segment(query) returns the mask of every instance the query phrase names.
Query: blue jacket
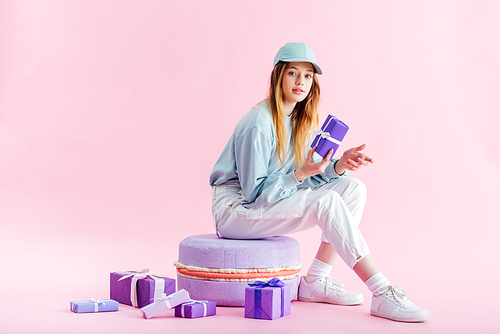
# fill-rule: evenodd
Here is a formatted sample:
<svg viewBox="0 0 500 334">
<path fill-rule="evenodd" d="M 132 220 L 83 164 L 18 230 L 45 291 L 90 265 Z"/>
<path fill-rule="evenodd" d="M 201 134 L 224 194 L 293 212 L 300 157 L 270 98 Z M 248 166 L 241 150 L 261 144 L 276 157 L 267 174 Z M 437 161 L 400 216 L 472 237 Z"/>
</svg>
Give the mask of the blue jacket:
<svg viewBox="0 0 500 334">
<path fill-rule="evenodd" d="M 291 196 L 296 192 L 298 187 L 316 187 L 340 177 L 334 170 L 334 162 L 338 159 L 333 159 L 327 167 L 324 173 L 309 177 L 299 183 L 295 177 L 293 167 L 294 157 L 292 153 L 292 143 L 291 138 L 292 126 L 290 117 L 286 117 L 286 122 L 288 149 L 284 168 L 280 163 L 276 153 L 276 140 L 272 117 L 266 100 L 251 109 L 237 124 L 234 131 L 215 165 L 210 177 L 210 186 L 219 185 L 226 183 L 239 184 L 242 189 L 243 196 L 242 205 L 247 208 L 261 206 L 278 201 Z M 323 158 L 315 153 L 315 162 L 319 161 Z"/>
</svg>

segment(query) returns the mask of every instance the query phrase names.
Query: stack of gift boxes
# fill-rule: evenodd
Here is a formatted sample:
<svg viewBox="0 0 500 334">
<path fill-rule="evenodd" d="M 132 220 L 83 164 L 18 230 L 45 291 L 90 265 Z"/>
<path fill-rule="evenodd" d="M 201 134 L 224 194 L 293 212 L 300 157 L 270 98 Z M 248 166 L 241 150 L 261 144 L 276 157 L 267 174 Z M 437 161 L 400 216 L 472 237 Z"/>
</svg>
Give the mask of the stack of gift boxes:
<svg viewBox="0 0 500 334">
<path fill-rule="evenodd" d="M 149 271 L 149 268 L 138 272 L 134 271 L 114 272 L 110 273 L 110 299 L 78 301 L 70 302 L 70 310 L 76 313 L 86 313 L 118 311 L 118 303 L 140 308 L 144 318 L 148 319 L 175 307 L 174 317 L 195 318 L 216 315 L 216 303 L 212 301 L 190 299 L 189 293 L 184 289 L 175 292 L 175 280 Z M 290 313 L 291 295 L 290 287 L 277 278 L 273 278 L 268 283 L 259 281 L 249 284 L 245 292 L 245 318 L 251 318 L 272 320 L 281 317 Z"/>
<path fill-rule="evenodd" d="M 83 313 L 117 311 L 120 303 L 140 308 L 144 318 L 148 319 L 175 307 L 175 317 L 196 318 L 208 316 L 216 314 L 216 302 L 190 299 L 189 292 L 183 289 L 176 292 L 176 283 L 174 279 L 150 272 L 148 268 L 141 271 L 111 272 L 110 277 L 110 299 L 78 301 L 70 303 L 70 310 L 76 313 Z M 290 286 L 285 284 L 276 277 L 267 282 L 258 281 L 249 284 L 245 291 L 245 318 L 251 318 L 272 320 L 290 314 L 291 296 Z M 348 127 L 336 117 L 329 115 L 320 130 L 310 130 L 316 136 L 312 143 L 311 147 L 316 146 L 316 153 L 324 157 L 328 154 L 329 150 L 333 149 L 332 157 L 347 133 Z"/>
</svg>

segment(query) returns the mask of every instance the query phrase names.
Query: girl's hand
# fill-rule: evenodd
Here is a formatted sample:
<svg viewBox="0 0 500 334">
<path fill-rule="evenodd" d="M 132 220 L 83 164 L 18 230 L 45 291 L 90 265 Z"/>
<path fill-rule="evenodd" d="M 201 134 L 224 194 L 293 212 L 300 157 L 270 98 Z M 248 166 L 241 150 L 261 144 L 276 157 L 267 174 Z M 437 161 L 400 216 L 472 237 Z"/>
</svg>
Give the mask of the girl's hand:
<svg viewBox="0 0 500 334">
<path fill-rule="evenodd" d="M 313 154 L 316 150 L 316 146 L 309 150 L 308 156 L 303 164 L 299 169 L 295 171 L 295 176 L 298 181 L 301 182 L 308 177 L 322 173 L 323 173 L 330 162 L 330 158 L 333 153 L 333 149 L 329 150 L 328 154 L 318 163 L 315 163 L 313 159 Z"/>
<path fill-rule="evenodd" d="M 335 166 L 335 170 L 338 175 L 342 175 L 345 171 L 345 170 L 356 171 L 363 166 L 367 166 L 369 163 L 373 163 L 374 161 L 373 159 L 360 152 L 366 148 L 366 143 L 358 147 L 352 148 L 344 152 L 341 158 L 336 162 Z"/>
</svg>

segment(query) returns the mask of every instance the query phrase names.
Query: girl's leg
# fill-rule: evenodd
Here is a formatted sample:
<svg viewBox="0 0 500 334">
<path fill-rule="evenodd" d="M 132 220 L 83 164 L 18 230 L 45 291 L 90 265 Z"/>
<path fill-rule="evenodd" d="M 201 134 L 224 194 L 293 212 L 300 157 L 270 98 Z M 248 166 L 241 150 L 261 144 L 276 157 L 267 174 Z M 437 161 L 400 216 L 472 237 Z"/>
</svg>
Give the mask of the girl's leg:
<svg viewBox="0 0 500 334">
<path fill-rule="evenodd" d="M 330 265 L 333 265 L 338 256 L 338 254 L 335 250 L 332 245 L 326 242 L 321 242 L 315 258 L 321 261 Z"/>
<path fill-rule="evenodd" d="M 363 296 L 359 293 L 346 291 L 335 279 L 330 277 L 332 265 L 338 256 L 338 254 L 334 247 L 328 242 L 328 238 L 323 232 L 322 241 L 316 255 L 305 277 L 301 279 L 301 284 L 299 288 L 299 300 L 326 302 L 334 304 L 351 305 L 355 305 L 363 302 Z M 347 211 L 346 219 L 346 223 L 356 228 L 359 225 L 366 200 L 366 188 L 359 180 L 352 178 L 342 178 L 320 187 L 315 190 L 313 196 L 317 199 L 323 197 L 328 198 L 334 197 L 330 204 L 332 211 Z"/>
<path fill-rule="evenodd" d="M 359 226 L 366 201 L 366 187 L 361 181 L 355 178 L 345 177 L 324 185 L 315 189 L 310 197 L 311 205 L 317 207 L 318 223 L 322 229 L 322 241 L 315 258 L 327 263 L 332 264 L 339 255 L 352 268 L 356 262 L 370 254 L 368 247 L 359 230 Z"/>
<path fill-rule="evenodd" d="M 338 193 L 346 205 L 352 216 L 352 221 L 351 223 L 358 226 L 360 222 L 366 200 L 366 188 L 359 180 L 351 178 L 342 178 L 318 188 L 321 191 L 332 191 Z M 338 256 L 338 254 L 331 244 L 326 241 L 328 240 L 323 234 L 321 243 L 316 255 L 315 259 L 310 267 L 306 276 L 306 281 L 310 282 L 320 277 L 320 276 L 327 277 L 330 275 L 331 267 Z"/>
<path fill-rule="evenodd" d="M 353 268 L 354 271 L 363 282 L 365 282 L 374 275 L 378 273 L 379 271 L 375 265 L 371 257 L 371 255 L 366 255 L 363 259 L 356 263 L 354 267 Z"/>
<path fill-rule="evenodd" d="M 308 270 L 305 280 L 308 282 L 312 282 L 319 278 L 325 277 L 329 277 L 334 262 L 338 255 L 334 248 L 329 243 L 325 242 L 321 242 L 320 246 L 317 252 L 316 256 Z"/>
<path fill-rule="evenodd" d="M 337 182 L 333 182 L 313 190 L 307 189 L 300 189 L 290 198 L 268 206 L 249 209 L 243 208 L 240 204 L 242 197 L 240 192 L 232 187 L 222 188 L 219 196 L 218 186 L 213 193 L 214 199 L 213 203 L 214 221 L 215 226 L 224 237 L 246 239 L 262 238 L 292 233 L 307 229 L 318 225 L 323 233 L 323 241 L 328 242 L 334 247 L 338 254 L 350 268 L 357 267 L 355 271 L 363 279 L 377 270 L 377 273 L 364 282 L 374 294 L 371 307 L 371 314 L 381 317 L 399 321 L 423 321 L 428 319 L 428 313 L 409 301 L 403 291 L 397 287 L 390 286 L 386 291 L 374 290 L 385 278 L 374 266 L 367 244 L 360 232 L 358 226 L 362 211 L 363 197 L 345 196 L 357 190 L 363 192 L 364 186 L 360 181 L 352 178 L 342 178 Z M 327 276 L 324 280 L 323 289 L 334 293 L 327 296 L 328 298 L 337 294 L 336 289 L 341 287 Z M 327 246 L 320 246 L 326 248 L 322 254 L 328 257 L 333 256 Z M 341 289 L 339 299 L 338 304 L 342 303 L 341 297 L 345 290 Z M 301 278 L 301 288 L 308 286 Z M 341 191 L 329 191 L 333 189 L 341 189 Z"/>
<path fill-rule="evenodd" d="M 370 253 L 365 251 L 364 255 L 360 260 L 358 257 L 352 267 L 355 272 L 363 281 L 367 286 L 373 295 L 371 304 L 370 313 L 376 316 L 402 322 L 418 322 L 427 320 L 429 317 L 427 311 L 417 306 L 406 297 L 406 293 L 400 287 L 393 287 L 385 276 L 379 271 L 371 257 Z M 361 218 L 361 206 L 355 204 L 359 204 L 362 200 L 346 196 L 350 191 L 341 191 L 339 194 L 351 213 L 353 219 L 348 221 L 357 225 Z M 334 259 L 334 253 L 327 246 L 322 244 L 319 250 L 319 256 L 326 260 L 330 260 Z M 354 248 L 359 247 L 363 248 L 364 241 L 359 240 L 354 244 Z M 328 238 L 333 235 L 327 231 L 323 230 L 323 238 Z M 334 245 L 338 244 L 338 240 L 332 239 Z M 349 263 L 344 253 L 343 259 L 349 264 Z M 339 212 L 332 212 L 332 215 L 339 215 Z M 345 189 L 354 189 L 351 185 Z M 343 243 L 338 246 L 342 249 Z M 356 239 L 356 233 L 354 232 L 354 239 Z M 364 253 L 361 249 L 360 253 Z M 339 228 L 342 229 L 342 224 Z M 353 228 L 353 231 L 357 230 Z"/>
</svg>

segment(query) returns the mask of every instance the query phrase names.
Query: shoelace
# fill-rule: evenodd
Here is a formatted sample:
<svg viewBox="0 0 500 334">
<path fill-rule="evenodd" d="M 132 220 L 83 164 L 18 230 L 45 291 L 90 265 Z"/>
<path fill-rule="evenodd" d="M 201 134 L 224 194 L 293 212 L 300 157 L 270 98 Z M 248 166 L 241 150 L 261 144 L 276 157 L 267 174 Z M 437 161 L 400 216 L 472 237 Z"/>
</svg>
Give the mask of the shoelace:
<svg viewBox="0 0 500 334">
<path fill-rule="evenodd" d="M 400 304 L 404 306 L 410 304 L 411 302 L 406 296 L 406 292 L 402 287 L 398 286 L 393 286 L 395 287 L 390 287 L 387 293 L 391 293 L 390 297 L 394 299 Z"/>
<path fill-rule="evenodd" d="M 329 287 L 331 286 L 335 286 L 340 287 L 343 291 L 345 286 L 345 285 L 340 283 L 338 280 L 332 277 L 325 277 L 326 282 L 325 287 L 325 292 L 327 292 Z"/>
</svg>

